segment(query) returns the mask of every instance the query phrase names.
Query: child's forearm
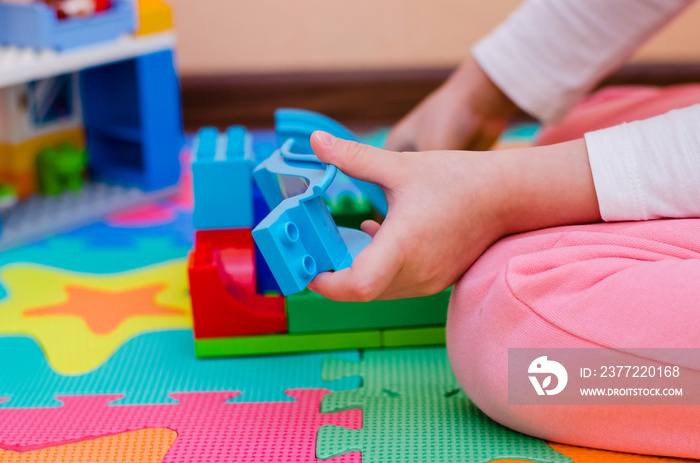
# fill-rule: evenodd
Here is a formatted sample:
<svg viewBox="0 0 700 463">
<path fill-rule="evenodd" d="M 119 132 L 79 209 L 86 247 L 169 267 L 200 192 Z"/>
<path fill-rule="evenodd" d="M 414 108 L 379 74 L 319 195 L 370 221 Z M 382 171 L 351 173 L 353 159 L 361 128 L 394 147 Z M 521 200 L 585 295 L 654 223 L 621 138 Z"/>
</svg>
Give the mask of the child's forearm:
<svg viewBox="0 0 700 463">
<path fill-rule="evenodd" d="M 502 229 L 505 234 L 509 234 L 562 225 L 597 222 L 601 220 L 597 198 L 584 139 L 579 139 L 555 145 L 506 151 L 501 152 L 502 162 L 507 180 Z"/>
<path fill-rule="evenodd" d="M 490 79 L 522 109 L 543 122 L 556 122 L 599 81 L 621 64 L 647 39 L 692 2 L 688 0 L 657 0 L 653 1 L 613 0 L 539 0 L 525 2 L 502 24 L 472 48 L 472 54 Z"/>
</svg>

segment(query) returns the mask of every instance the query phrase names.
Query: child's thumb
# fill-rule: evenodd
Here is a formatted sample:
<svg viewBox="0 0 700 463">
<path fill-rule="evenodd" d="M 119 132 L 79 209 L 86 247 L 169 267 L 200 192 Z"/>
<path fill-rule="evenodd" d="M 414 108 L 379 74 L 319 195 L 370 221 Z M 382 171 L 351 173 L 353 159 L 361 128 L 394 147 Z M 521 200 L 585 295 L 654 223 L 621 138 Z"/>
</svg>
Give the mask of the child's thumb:
<svg viewBox="0 0 700 463">
<path fill-rule="evenodd" d="M 383 186 L 388 186 L 387 182 L 390 175 L 395 169 L 398 162 L 397 158 L 398 154 L 394 152 L 384 150 L 355 142 L 337 138 L 326 132 L 316 130 L 312 135 L 310 140 L 312 148 L 319 159 L 324 163 L 334 165 L 344 173 L 356 179 L 370 182 Z"/>
</svg>

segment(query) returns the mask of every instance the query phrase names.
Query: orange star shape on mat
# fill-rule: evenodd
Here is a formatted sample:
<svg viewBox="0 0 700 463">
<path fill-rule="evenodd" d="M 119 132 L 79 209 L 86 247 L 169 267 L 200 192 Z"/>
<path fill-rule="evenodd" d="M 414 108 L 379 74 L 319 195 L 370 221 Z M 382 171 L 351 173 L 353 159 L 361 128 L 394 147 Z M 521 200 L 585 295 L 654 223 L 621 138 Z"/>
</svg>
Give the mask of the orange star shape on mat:
<svg viewBox="0 0 700 463">
<path fill-rule="evenodd" d="M 24 316 L 29 317 L 62 316 L 73 316 L 82 318 L 93 333 L 97 335 L 106 335 L 116 330 L 123 321 L 134 316 L 179 316 L 183 314 L 184 310 L 161 305 L 156 302 L 156 296 L 165 289 L 166 284 L 153 284 L 148 286 L 123 290 L 109 290 L 69 285 L 64 288 L 69 298 L 66 302 L 56 305 L 32 308 L 24 312 Z"/>
</svg>

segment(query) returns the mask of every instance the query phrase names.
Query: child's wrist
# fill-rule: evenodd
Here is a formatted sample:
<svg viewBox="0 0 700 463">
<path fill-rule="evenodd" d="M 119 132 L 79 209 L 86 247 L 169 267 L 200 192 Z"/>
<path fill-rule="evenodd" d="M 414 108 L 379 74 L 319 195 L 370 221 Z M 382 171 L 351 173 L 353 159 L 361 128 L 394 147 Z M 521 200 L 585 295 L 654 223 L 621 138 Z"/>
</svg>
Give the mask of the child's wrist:
<svg viewBox="0 0 700 463">
<path fill-rule="evenodd" d="M 555 145 L 504 151 L 501 162 L 506 180 L 504 200 L 504 206 L 501 213 L 503 222 L 502 227 L 506 234 L 516 233 L 556 226 L 596 222 L 601 220 L 597 199 L 585 143 L 583 138 Z"/>
</svg>

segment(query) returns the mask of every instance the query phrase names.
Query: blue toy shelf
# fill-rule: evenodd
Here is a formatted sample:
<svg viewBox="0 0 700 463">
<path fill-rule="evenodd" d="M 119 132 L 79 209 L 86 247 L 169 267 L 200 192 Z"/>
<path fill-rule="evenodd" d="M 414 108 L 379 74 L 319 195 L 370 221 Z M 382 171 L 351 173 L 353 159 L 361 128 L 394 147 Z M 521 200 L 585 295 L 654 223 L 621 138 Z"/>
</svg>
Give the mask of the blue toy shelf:
<svg viewBox="0 0 700 463">
<path fill-rule="evenodd" d="M 129 0 L 114 0 L 112 7 L 108 10 L 88 17 L 70 18 L 59 20 L 53 10 L 45 4 L 38 2 L 27 4 L 21 4 L 0 2 L 0 44 L 8 46 L 29 47 L 37 49 L 50 49 L 63 50 L 111 40 L 125 34 L 130 34 L 134 32 L 136 27 L 133 3 Z"/>
<path fill-rule="evenodd" d="M 163 50 L 129 60 L 85 70 L 80 74 L 80 88 L 82 95 L 84 124 L 87 136 L 87 147 L 90 154 L 89 167 L 93 178 L 106 183 L 135 187 L 149 192 L 177 185 L 180 169 L 178 154 L 184 143 L 182 128 L 179 92 L 179 81 L 174 65 L 172 50 Z"/>
</svg>

